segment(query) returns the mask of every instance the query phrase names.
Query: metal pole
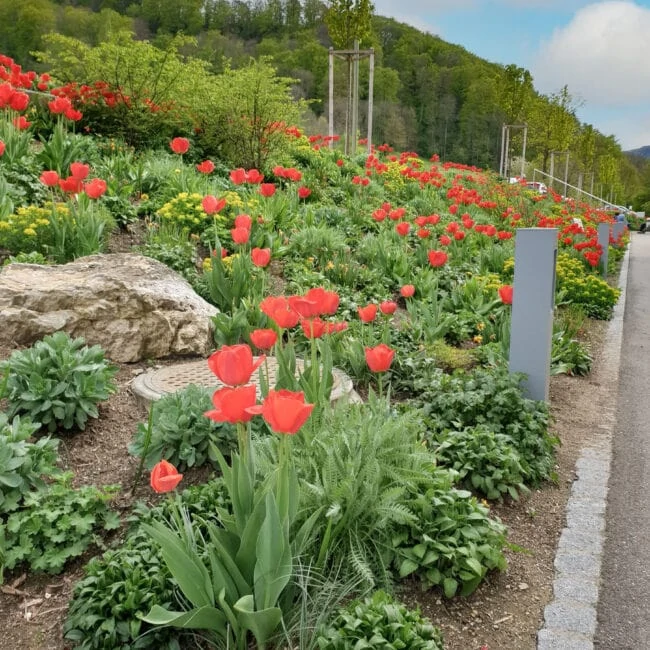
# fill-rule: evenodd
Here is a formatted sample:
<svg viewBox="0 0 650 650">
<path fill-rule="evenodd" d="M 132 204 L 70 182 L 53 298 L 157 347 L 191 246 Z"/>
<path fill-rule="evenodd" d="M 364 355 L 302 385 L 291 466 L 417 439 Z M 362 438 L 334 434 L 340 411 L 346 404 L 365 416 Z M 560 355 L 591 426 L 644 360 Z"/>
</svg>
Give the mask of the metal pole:
<svg viewBox="0 0 650 650">
<path fill-rule="evenodd" d="M 358 138 L 358 114 L 359 92 L 359 41 L 355 39 L 354 43 L 353 66 L 353 77 L 352 100 L 352 153 L 356 153 L 357 142 Z"/>
<path fill-rule="evenodd" d="M 368 125 L 367 138 L 367 151 L 370 155 L 372 148 L 372 137 L 373 115 L 373 104 L 374 82 L 374 48 L 371 48 L 369 62 L 369 75 L 368 98 L 368 116 L 367 121 Z"/>
<path fill-rule="evenodd" d="M 500 165 L 499 170 L 499 174 L 501 177 L 505 177 L 505 168 L 504 164 L 505 156 L 505 142 L 506 126 L 505 123 L 502 127 L 501 148 Z"/>
<path fill-rule="evenodd" d="M 566 153 L 565 167 L 564 182 L 564 195 L 566 198 L 567 194 L 568 172 L 569 168 L 569 159 L 570 155 L 568 151 Z"/>
<path fill-rule="evenodd" d="M 521 178 L 525 177 L 525 169 L 526 155 L 527 133 L 527 125 L 524 125 L 523 134 L 522 158 L 521 169 Z"/>
<path fill-rule="evenodd" d="M 505 154 L 504 173 L 506 177 L 510 177 L 510 159 L 509 155 L 510 149 L 510 127 L 506 125 L 506 145 Z"/>
<path fill-rule="evenodd" d="M 329 49 L 329 126 L 328 130 L 329 140 L 329 148 L 332 149 L 334 145 L 333 141 L 334 131 L 334 51 L 332 46 Z"/>
<path fill-rule="evenodd" d="M 550 183 L 551 187 L 553 186 L 554 176 L 554 153 L 556 152 L 550 152 L 550 171 L 549 169 Z"/>
</svg>

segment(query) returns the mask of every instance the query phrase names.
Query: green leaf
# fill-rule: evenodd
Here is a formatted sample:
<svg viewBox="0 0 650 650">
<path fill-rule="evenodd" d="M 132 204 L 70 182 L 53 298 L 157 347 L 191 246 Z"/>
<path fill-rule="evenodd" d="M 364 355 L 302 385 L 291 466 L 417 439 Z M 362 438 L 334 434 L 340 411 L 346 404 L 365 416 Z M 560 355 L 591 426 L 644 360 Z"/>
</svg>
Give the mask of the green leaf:
<svg viewBox="0 0 650 650">
<path fill-rule="evenodd" d="M 451 578 L 445 578 L 443 581 L 443 589 L 445 596 L 450 599 L 454 597 L 458 588 L 458 583 L 455 579 Z"/>
<path fill-rule="evenodd" d="M 142 528 L 161 546 L 164 559 L 171 573 L 179 585 L 184 594 L 195 607 L 202 607 L 211 606 L 214 602 L 214 595 L 207 570 L 196 552 L 187 548 L 178 535 L 158 521 L 151 524 L 142 524 Z"/>
<path fill-rule="evenodd" d="M 234 605 L 234 608 L 237 613 L 243 627 L 251 631 L 255 637 L 260 647 L 263 648 L 267 642 L 272 636 L 282 619 L 282 610 L 276 607 L 255 611 L 254 608 L 254 600 L 252 595 L 247 595 L 238 600 Z"/>
<path fill-rule="evenodd" d="M 220 610 L 210 606 L 206 606 L 200 607 L 189 612 L 175 612 L 166 610 L 158 605 L 154 605 L 146 616 L 142 616 L 142 620 L 153 625 L 169 625 L 186 629 L 207 629 L 217 632 L 221 637 L 226 638 L 227 630 L 227 621 L 225 615 Z"/>
<path fill-rule="evenodd" d="M 269 490 L 266 494 L 266 512 L 264 521 L 260 529 L 256 547 L 257 557 L 254 574 L 255 584 L 255 600 L 264 609 L 275 606 L 279 597 L 291 578 L 293 570 L 291 551 L 288 532 L 288 523 L 281 522 L 273 493 Z"/>
</svg>

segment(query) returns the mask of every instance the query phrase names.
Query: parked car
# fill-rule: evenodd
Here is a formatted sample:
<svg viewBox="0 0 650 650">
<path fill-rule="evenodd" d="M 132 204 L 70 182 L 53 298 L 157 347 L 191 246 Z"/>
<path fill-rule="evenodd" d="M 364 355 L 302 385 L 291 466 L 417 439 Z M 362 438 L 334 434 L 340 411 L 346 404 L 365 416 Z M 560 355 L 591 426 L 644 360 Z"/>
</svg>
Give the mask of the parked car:
<svg viewBox="0 0 650 650">
<path fill-rule="evenodd" d="M 532 182 L 532 181 L 525 184 L 526 189 L 538 192 L 540 194 L 547 194 L 548 190 L 547 186 L 541 182 Z"/>
</svg>

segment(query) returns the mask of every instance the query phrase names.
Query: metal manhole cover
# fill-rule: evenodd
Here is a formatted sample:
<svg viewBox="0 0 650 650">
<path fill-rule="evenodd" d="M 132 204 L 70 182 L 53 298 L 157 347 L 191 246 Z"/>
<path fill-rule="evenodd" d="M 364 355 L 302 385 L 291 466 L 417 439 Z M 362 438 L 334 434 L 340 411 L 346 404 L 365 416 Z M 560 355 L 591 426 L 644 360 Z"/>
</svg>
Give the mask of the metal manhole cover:
<svg viewBox="0 0 650 650">
<path fill-rule="evenodd" d="M 137 376 L 132 383 L 132 388 L 135 394 L 146 402 L 150 402 L 158 399 L 164 395 L 176 392 L 191 384 L 202 386 L 215 391 L 226 386 L 210 371 L 205 358 L 195 361 L 176 364 L 145 372 Z M 351 379 L 343 372 L 335 368 L 333 372 L 333 386 L 331 396 L 332 403 L 342 399 L 353 402 L 361 401 L 358 395 L 354 390 Z M 266 362 L 260 368 L 264 373 L 268 368 L 269 382 L 270 387 L 275 384 L 278 368 L 277 360 L 273 357 L 267 357 Z M 251 376 L 251 383 L 256 384 L 258 396 L 260 398 L 259 375 L 259 370 Z M 297 371 L 302 368 L 303 364 L 302 360 L 296 360 Z"/>
</svg>

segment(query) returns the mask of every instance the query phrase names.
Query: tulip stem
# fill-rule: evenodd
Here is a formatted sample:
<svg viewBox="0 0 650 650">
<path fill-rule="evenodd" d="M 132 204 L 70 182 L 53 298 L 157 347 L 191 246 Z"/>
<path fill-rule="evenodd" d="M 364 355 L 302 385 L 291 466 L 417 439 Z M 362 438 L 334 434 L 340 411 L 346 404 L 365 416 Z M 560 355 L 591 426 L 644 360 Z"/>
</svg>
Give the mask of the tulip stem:
<svg viewBox="0 0 650 650">
<path fill-rule="evenodd" d="M 383 373 L 379 372 L 381 373 L 378 373 L 378 384 L 379 400 L 382 400 L 383 390 Z"/>
</svg>

